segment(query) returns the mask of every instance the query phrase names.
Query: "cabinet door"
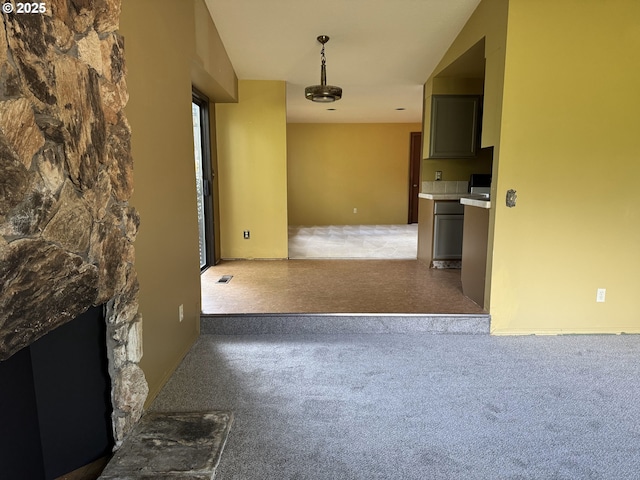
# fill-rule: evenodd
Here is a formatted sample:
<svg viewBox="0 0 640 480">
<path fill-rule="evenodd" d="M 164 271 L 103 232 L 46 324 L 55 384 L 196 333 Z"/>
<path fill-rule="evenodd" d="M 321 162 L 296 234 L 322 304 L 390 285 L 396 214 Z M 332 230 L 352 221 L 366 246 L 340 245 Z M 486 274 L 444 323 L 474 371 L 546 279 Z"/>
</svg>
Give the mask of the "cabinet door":
<svg viewBox="0 0 640 480">
<path fill-rule="evenodd" d="M 435 215 L 434 228 L 434 253 L 433 258 L 436 260 L 460 260 L 462 256 L 463 227 L 464 215 Z"/>
<path fill-rule="evenodd" d="M 471 158 L 477 155 L 478 142 L 479 138 L 480 96 L 474 95 L 433 95 L 431 106 L 430 158 Z"/>
</svg>

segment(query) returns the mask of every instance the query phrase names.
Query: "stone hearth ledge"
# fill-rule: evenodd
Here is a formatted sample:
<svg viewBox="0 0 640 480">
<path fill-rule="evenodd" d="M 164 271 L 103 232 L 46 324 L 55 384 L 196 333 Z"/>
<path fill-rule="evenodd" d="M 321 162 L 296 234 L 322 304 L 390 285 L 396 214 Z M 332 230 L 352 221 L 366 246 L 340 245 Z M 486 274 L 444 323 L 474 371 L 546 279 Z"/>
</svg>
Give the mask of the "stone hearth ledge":
<svg viewBox="0 0 640 480">
<path fill-rule="evenodd" d="M 165 479 L 200 480 L 211 480 L 214 476 L 233 421 L 233 413 L 228 411 L 211 411 L 207 412 L 186 413 L 154 412 L 145 414 L 111 460 L 99 478 L 103 480 L 161 480 Z"/>
</svg>

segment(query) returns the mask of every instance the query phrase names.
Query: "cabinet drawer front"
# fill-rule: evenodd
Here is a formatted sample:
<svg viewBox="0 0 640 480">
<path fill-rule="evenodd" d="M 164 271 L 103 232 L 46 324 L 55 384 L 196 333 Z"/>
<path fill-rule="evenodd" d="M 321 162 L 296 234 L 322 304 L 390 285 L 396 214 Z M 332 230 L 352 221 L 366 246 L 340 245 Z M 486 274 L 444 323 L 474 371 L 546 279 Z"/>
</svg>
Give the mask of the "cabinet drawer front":
<svg viewBox="0 0 640 480">
<path fill-rule="evenodd" d="M 457 214 L 462 215 L 464 212 L 464 206 L 457 201 L 435 201 L 434 212 L 436 215 L 443 214 L 453 215 Z"/>
</svg>

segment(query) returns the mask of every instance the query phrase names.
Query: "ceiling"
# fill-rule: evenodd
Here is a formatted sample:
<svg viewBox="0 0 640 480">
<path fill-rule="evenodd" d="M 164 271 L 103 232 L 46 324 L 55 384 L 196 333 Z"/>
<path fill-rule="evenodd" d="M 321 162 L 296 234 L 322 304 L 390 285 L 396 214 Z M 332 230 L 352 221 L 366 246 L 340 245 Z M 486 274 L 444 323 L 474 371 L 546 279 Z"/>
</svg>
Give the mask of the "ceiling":
<svg viewBox="0 0 640 480">
<path fill-rule="evenodd" d="M 481 0 L 205 0 L 239 80 L 283 80 L 287 82 L 287 121 L 291 123 L 419 123 L 422 119 L 422 86 Z M 325 34 L 331 37 L 325 48 L 327 71 L 327 83 L 343 88 L 343 99 L 331 104 L 314 103 L 304 98 L 304 87 L 320 83 L 320 46 L 315 37 Z"/>
</svg>

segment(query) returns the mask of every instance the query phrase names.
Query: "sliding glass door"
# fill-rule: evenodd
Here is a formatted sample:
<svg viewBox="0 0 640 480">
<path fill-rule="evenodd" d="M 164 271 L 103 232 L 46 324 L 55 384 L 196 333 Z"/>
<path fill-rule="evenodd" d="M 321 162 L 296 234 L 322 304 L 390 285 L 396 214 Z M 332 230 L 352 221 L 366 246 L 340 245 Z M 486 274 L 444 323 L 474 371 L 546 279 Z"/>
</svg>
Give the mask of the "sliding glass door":
<svg viewBox="0 0 640 480">
<path fill-rule="evenodd" d="M 208 119 L 209 115 L 208 107 L 209 103 L 205 97 L 194 91 L 192 98 L 192 109 L 194 144 L 194 154 L 196 178 L 197 202 L 197 208 L 199 228 L 199 239 L 200 267 L 202 271 L 214 263 L 213 204 L 211 173 L 211 162 Z"/>
</svg>

